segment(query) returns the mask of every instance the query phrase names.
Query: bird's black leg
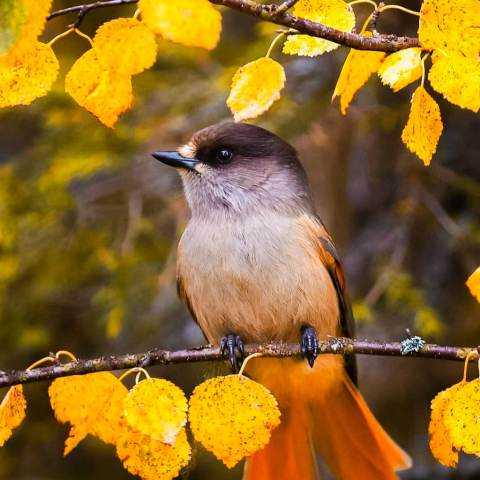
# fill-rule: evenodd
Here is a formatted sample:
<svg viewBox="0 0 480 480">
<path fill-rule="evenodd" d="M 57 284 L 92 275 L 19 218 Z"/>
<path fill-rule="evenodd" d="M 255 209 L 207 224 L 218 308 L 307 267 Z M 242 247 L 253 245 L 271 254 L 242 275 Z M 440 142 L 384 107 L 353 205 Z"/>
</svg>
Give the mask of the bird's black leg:
<svg viewBox="0 0 480 480">
<path fill-rule="evenodd" d="M 302 355 L 306 358 L 308 363 L 312 368 L 317 357 L 318 341 L 315 329 L 310 326 L 306 325 L 301 327 L 301 339 L 300 343 Z"/>
<path fill-rule="evenodd" d="M 229 334 L 221 339 L 220 348 L 222 353 L 229 361 L 232 369 L 234 373 L 238 372 L 240 367 L 239 360 L 243 359 L 244 355 L 244 344 L 242 340 L 238 335 L 234 334 Z"/>
</svg>

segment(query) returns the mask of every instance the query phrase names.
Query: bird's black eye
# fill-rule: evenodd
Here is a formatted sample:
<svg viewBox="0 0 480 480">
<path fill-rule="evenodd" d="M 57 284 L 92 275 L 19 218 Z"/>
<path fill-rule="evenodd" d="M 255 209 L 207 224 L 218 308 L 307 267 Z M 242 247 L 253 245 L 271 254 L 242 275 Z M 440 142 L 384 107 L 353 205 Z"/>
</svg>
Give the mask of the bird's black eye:
<svg viewBox="0 0 480 480">
<path fill-rule="evenodd" d="M 215 151 L 215 161 L 221 164 L 226 164 L 230 162 L 233 156 L 233 152 L 229 149 L 225 148 L 221 148 Z"/>
</svg>

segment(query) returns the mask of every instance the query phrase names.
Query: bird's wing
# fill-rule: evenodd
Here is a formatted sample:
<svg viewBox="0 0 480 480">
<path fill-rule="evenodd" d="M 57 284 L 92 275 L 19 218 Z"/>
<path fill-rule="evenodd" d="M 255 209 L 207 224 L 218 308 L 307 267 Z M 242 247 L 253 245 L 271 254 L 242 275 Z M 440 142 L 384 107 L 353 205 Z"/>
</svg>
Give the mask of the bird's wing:
<svg viewBox="0 0 480 480">
<path fill-rule="evenodd" d="M 318 219 L 319 225 L 319 252 L 322 262 L 326 267 L 336 291 L 338 299 L 340 315 L 340 326 L 342 336 L 353 338 L 355 334 L 355 325 L 347 292 L 344 273 L 339 257 L 332 240 L 326 229 L 320 219 Z M 345 363 L 347 371 L 352 381 L 357 385 L 357 375 L 356 360 L 354 355 L 345 355 Z"/>
</svg>

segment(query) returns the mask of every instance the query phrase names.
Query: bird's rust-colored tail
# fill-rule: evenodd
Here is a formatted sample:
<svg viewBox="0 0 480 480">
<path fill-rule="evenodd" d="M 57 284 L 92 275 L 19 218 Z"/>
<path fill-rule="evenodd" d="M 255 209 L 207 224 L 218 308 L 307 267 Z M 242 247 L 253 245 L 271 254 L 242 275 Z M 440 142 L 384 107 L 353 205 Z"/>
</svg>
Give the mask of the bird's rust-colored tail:
<svg viewBox="0 0 480 480">
<path fill-rule="evenodd" d="M 312 480 L 322 478 L 322 472 L 327 471 L 338 480 L 394 480 L 398 478 L 394 472 L 411 467 L 410 457 L 392 440 L 377 421 L 364 400 L 345 372 L 341 360 L 335 356 L 325 355 L 318 359 L 314 369 L 310 369 L 302 362 L 271 359 L 252 360 L 247 367 L 251 376 L 271 390 L 278 400 L 282 414 L 282 424 L 273 431 L 269 444 L 262 450 L 251 456 L 246 462 L 244 480 Z"/>
</svg>

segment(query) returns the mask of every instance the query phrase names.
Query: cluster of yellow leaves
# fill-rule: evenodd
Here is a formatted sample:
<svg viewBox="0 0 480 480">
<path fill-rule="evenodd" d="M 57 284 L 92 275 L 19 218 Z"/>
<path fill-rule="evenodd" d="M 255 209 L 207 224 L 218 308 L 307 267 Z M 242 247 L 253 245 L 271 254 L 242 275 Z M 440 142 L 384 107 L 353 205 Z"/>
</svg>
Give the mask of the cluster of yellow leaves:
<svg viewBox="0 0 480 480">
<path fill-rule="evenodd" d="M 269 442 L 271 430 L 280 424 L 280 412 L 275 399 L 267 389 L 258 383 L 240 375 L 230 375 L 210 379 L 196 387 L 190 399 L 189 414 L 190 425 L 195 438 L 200 442 L 227 466 L 232 467 L 245 457 L 252 454 L 262 448 Z"/>
<path fill-rule="evenodd" d="M 268 57 L 264 57 L 247 64 L 238 69 L 233 78 L 231 91 L 227 100 L 227 104 L 233 113 L 235 121 L 240 121 L 247 119 L 256 117 L 268 110 L 274 101 L 280 98 L 280 93 L 285 83 L 285 73 L 282 65 Z"/>
<path fill-rule="evenodd" d="M 46 17 L 51 7 L 51 0 L 17 0 L 13 14 L 13 23 L 7 31 L 14 30 L 11 36 L 11 41 L 5 42 L 0 57 L 0 107 L 5 107 L 17 105 L 27 105 L 37 98 L 46 94 L 57 77 L 59 65 L 54 53 L 50 46 L 37 41 L 43 30 Z"/>
<path fill-rule="evenodd" d="M 0 405 L 0 446 L 3 446 L 12 434 L 13 430 L 17 428 L 23 421 L 26 415 L 26 401 L 24 397 L 22 385 L 16 385 L 8 390 Z"/>
<path fill-rule="evenodd" d="M 470 276 L 467 280 L 466 284 L 472 295 L 480 302 L 480 267 L 478 267 Z"/>
<path fill-rule="evenodd" d="M 298 17 L 303 18 L 326 25 L 335 29 L 347 32 L 352 31 L 355 25 L 355 16 L 352 8 L 344 0 L 301 0 L 293 7 L 293 14 Z M 284 44 L 283 53 L 294 55 L 315 56 L 334 50 L 340 46 L 338 44 L 327 40 L 313 37 L 306 35 L 291 35 Z"/>
<path fill-rule="evenodd" d="M 454 467 L 458 461 L 458 453 L 462 451 L 469 454 L 480 456 L 480 420 L 478 414 L 480 407 L 480 378 L 469 382 L 463 381 L 439 393 L 433 400 L 431 405 L 432 413 L 429 427 L 430 441 L 430 446 L 432 453 L 437 460 L 445 466 Z"/>
</svg>

